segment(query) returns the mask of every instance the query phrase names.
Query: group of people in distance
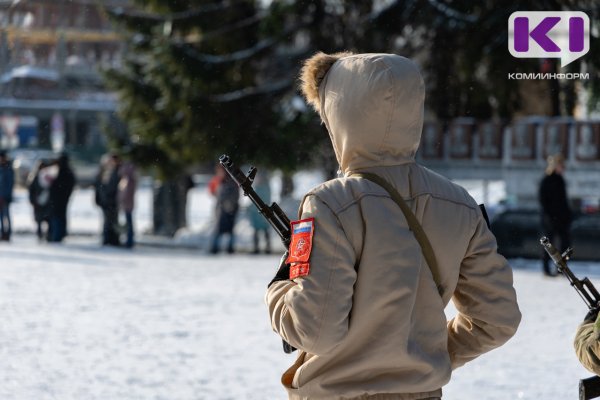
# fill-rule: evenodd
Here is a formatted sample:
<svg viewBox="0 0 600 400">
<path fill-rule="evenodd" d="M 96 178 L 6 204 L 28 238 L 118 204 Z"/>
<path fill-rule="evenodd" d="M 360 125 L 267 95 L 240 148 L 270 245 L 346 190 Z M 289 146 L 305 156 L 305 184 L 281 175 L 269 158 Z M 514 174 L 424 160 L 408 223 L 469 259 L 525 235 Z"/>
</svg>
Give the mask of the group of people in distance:
<svg viewBox="0 0 600 400">
<path fill-rule="evenodd" d="M 75 175 L 69 163 L 69 156 L 63 152 L 56 160 L 40 160 L 28 178 L 29 200 L 33 208 L 37 236 L 41 240 L 46 240 L 50 242 L 61 242 L 67 234 L 67 207 L 76 182 Z"/>
<path fill-rule="evenodd" d="M 29 200 L 33 208 L 35 221 L 37 227 L 36 232 L 39 239 L 51 242 L 61 242 L 67 234 L 67 206 L 76 182 L 75 175 L 70 167 L 69 158 L 66 153 L 62 153 L 55 159 L 39 160 L 27 180 L 27 185 L 29 193 Z M 12 233 L 10 210 L 10 204 L 13 200 L 13 193 L 15 182 L 15 176 L 12 164 L 9 159 L 6 150 L 1 150 L 0 155 L 0 228 L 2 241 L 9 241 Z"/>
<path fill-rule="evenodd" d="M 134 164 L 129 161 L 123 161 L 117 153 L 107 153 L 100 159 L 100 167 L 94 183 L 95 195 L 95 203 L 101 208 L 103 217 L 102 234 L 102 244 L 112 246 L 124 246 L 131 249 L 134 245 L 134 234 L 133 211 L 135 203 L 135 194 L 137 187 L 137 176 Z M 119 217 L 121 211 L 125 216 L 125 242 L 121 244 Z"/>
<path fill-rule="evenodd" d="M 103 217 L 102 232 L 102 245 L 123 246 L 130 248 L 134 246 L 134 231 L 132 214 L 134 206 L 134 200 L 137 183 L 135 167 L 131 162 L 122 162 L 120 156 L 115 153 L 110 153 L 101 157 L 99 171 L 94 182 L 95 202 L 101 209 Z M 36 224 L 36 233 L 39 239 L 51 242 L 61 242 L 67 234 L 67 207 L 76 182 L 75 175 L 69 163 L 68 155 L 64 152 L 56 159 L 44 159 L 39 161 L 28 178 L 27 186 Z M 126 234 L 125 242 L 121 243 L 120 235 L 119 212 L 123 212 L 125 219 Z"/>
</svg>

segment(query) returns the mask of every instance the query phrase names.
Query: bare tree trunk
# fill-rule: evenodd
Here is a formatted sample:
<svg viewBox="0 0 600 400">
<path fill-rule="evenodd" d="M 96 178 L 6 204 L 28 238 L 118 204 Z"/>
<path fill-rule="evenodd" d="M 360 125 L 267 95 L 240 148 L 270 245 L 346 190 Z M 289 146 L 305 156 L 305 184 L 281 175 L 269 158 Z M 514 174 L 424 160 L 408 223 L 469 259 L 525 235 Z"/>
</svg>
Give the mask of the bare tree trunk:
<svg viewBox="0 0 600 400">
<path fill-rule="evenodd" d="M 155 182 L 153 194 L 153 233 L 159 235 L 172 236 L 181 228 L 187 226 L 187 194 L 192 185 L 191 178 L 187 175 L 182 175 L 168 181 L 163 182 L 159 181 Z"/>
<path fill-rule="evenodd" d="M 294 188 L 293 175 L 289 173 L 285 172 L 282 175 L 281 187 L 281 191 L 280 196 L 282 199 L 291 196 L 294 190 Z"/>
</svg>

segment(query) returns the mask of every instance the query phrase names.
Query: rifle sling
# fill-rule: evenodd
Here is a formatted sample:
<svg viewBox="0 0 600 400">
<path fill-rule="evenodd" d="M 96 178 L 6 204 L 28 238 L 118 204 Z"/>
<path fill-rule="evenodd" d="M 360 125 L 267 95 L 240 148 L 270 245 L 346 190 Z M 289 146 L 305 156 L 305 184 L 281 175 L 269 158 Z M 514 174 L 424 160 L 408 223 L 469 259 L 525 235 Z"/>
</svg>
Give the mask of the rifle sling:
<svg viewBox="0 0 600 400">
<path fill-rule="evenodd" d="M 387 181 L 376 174 L 365 172 L 357 172 L 350 175 L 358 176 L 371 181 L 377 184 L 386 190 L 390 195 L 392 199 L 401 209 L 408 223 L 410 229 L 413 233 L 420 246 L 426 262 L 430 269 L 439 294 L 442 295 L 443 289 L 439 272 L 439 268 L 430 242 L 421 225 L 414 214 L 404 200 L 393 186 Z"/>
</svg>

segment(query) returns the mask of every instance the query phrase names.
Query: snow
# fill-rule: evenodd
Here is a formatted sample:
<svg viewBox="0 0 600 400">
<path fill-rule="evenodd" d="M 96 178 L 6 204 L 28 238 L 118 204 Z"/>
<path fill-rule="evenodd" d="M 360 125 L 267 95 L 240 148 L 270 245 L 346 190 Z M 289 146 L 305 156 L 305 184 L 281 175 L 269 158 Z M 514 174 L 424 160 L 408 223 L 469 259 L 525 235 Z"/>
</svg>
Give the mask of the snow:
<svg viewBox="0 0 600 400">
<path fill-rule="evenodd" d="M 132 250 L 100 247 L 99 242 L 100 213 L 94 205 L 91 190 L 78 189 L 69 210 L 71 236 L 62 244 L 38 243 L 31 233 L 33 224 L 24 191 L 17 192 L 17 201 L 12 208 L 16 233 L 11 243 L 0 243 L 0 398 L 5 400 L 154 399 L 176 400 L 283 399 L 286 393 L 280 384 L 280 375 L 294 360 L 294 355 L 283 354 L 279 337 L 271 331 L 263 296 L 278 263 L 279 254 L 257 256 L 246 253 L 208 256 L 200 245 L 195 249 L 141 246 Z M 575 329 L 588 310 L 564 277 L 544 277 L 538 260 L 510 259 L 523 320 L 517 334 L 505 345 L 456 370 L 451 381 L 444 389 L 444 400 L 535 399 L 560 400 L 577 398 L 578 380 L 592 375 L 577 362 L 572 345 Z M 196 187 L 190 194 L 190 238 L 207 237 L 197 233 L 210 225 L 213 203 L 203 187 Z M 151 223 L 150 188 L 145 185 L 137 193 L 136 223 L 140 232 L 145 231 Z M 570 266 L 578 277 L 600 282 L 600 266 L 596 263 L 572 262 Z M 320 179 L 308 173 L 299 177 L 298 194 Z M 237 230 L 243 238 L 240 247 L 248 243 L 248 225 L 242 225 Z M 451 305 L 447 310 L 448 318 L 456 313 Z"/>
<path fill-rule="evenodd" d="M 262 296 L 276 260 L 275 256 L 253 258 L 246 255 L 211 257 L 193 252 L 146 248 L 133 250 L 101 248 L 90 238 L 71 238 L 63 245 L 37 244 L 33 238 L 20 236 L 9 245 L 0 245 L 0 313 L 3 317 L 0 332 L 0 398 L 7 400 L 84 399 L 260 399 L 281 397 L 282 389 L 277 386 L 277 375 L 288 361 L 279 351 L 280 344 L 269 328 Z"/>
</svg>

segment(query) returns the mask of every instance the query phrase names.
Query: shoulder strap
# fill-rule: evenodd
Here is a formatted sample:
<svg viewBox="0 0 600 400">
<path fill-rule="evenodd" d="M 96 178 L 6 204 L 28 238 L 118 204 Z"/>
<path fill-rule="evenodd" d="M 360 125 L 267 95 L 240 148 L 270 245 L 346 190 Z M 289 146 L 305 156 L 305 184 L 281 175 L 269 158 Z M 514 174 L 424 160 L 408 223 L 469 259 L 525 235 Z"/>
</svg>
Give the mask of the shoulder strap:
<svg viewBox="0 0 600 400">
<path fill-rule="evenodd" d="M 438 266 L 433 249 L 429 240 L 421 225 L 414 214 L 400 195 L 391 184 L 376 174 L 365 172 L 361 172 L 359 173 L 353 173 L 352 175 L 361 177 L 377 184 L 385 189 L 389 193 L 391 197 L 401 209 L 408 223 L 410 228 L 421 247 L 423 254 L 432 274 L 435 283 L 439 293 L 442 294 L 443 289 L 440 283 L 441 280 Z"/>
</svg>

